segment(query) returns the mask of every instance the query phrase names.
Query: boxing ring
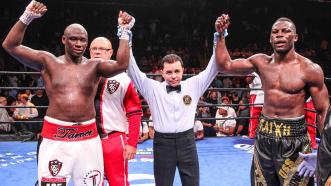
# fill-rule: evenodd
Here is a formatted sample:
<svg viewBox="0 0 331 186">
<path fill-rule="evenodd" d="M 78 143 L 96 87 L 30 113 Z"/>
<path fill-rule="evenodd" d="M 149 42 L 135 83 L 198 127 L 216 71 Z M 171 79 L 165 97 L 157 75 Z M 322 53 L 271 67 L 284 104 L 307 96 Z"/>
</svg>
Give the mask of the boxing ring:
<svg viewBox="0 0 331 186">
<path fill-rule="evenodd" d="M 206 186 L 232 185 L 241 186 L 250 185 L 250 170 L 252 158 L 254 140 L 244 136 L 235 136 L 231 137 L 206 137 L 202 140 L 197 141 L 197 146 L 199 159 L 200 173 L 200 186 Z M 34 185 L 37 179 L 37 155 L 36 151 L 37 145 L 36 141 L 14 141 L 0 141 L 0 173 L 1 185 L 7 186 L 16 185 Z M 154 186 L 153 167 L 153 157 L 152 140 L 149 139 L 143 143 L 138 145 L 136 158 L 129 161 L 129 181 L 132 186 Z M 0 71 L 0 75 L 17 74 L 41 74 L 38 72 L 10 72 Z M 229 91 L 234 90 L 249 90 L 249 88 L 210 88 L 209 90 Z M 0 87 L 2 89 L 13 89 L 22 90 L 26 89 L 33 90 L 42 88 L 40 87 Z M 197 118 L 197 120 L 223 119 L 238 119 L 242 118 L 247 119 L 247 117 L 239 117 L 235 118 Z M 178 172 L 176 172 L 174 184 L 176 186 L 181 184 Z M 197 106 L 221 106 L 221 104 L 206 104 Z M 249 106 L 253 104 L 229 104 L 235 106 L 244 105 Z M 0 108 L 11 108 L 19 106 L 0 106 Z M 37 123 L 42 121 L 24 121 L 26 122 Z M 325 78 L 325 81 L 330 81 L 331 78 Z M 34 106 L 44 108 L 48 106 Z"/>
<path fill-rule="evenodd" d="M 254 140 L 243 137 L 208 137 L 203 140 L 197 141 L 197 146 L 199 159 L 200 173 L 200 186 L 211 186 L 228 185 L 245 186 L 250 185 L 249 178 L 252 155 L 253 144 Z M 24 185 L 33 185 L 37 179 L 37 171 L 36 150 L 37 142 L 33 141 L 25 142 L 11 141 L 9 142 L 0 142 L 0 175 L 1 185 L 5 186 Z M 129 161 L 129 179 L 131 186 L 154 186 L 153 167 L 153 161 L 152 140 L 148 140 L 138 146 L 136 158 Z M 182 185 L 177 171 L 174 184 L 176 186 Z"/>
</svg>

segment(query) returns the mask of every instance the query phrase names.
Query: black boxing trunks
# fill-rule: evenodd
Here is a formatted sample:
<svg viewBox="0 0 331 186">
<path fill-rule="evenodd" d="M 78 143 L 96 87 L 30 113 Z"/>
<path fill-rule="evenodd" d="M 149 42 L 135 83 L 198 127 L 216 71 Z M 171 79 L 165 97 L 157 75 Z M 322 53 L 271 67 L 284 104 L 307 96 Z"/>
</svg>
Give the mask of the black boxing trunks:
<svg viewBox="0 0 331 186">
<path fill-rule="evenodd" d="M 329 107 L 327 115 L 325 120 L 323 133 L 321 135 L 321 140 L 318 151 L 317 156 L 317 163 L 316 176 L 317 184 L 318 186 L 322 186 L 327 185 L 327 186 L 331 185 L 331 116 L 330 118 L 331 112 L 331 107 Z"/>
<path fill-rule="evenodd" d="M 259 120 L 259 125 L 257 129 L 254 148 L 254 155 L 251 170 L 251 185 L 266 185 L 270 186 L 277 185 L 313 185 L 313 178 L 299 176 L 297 172 L 297 168 L 303 160 L 302 158 L 298 158 L 300 152 L 306 153 L 311 152 L 311 148 L 310 139 L 307 132 L 307 128 L 304 116 L 293 118 L 280 119 L 278 118 L 271 118 L 261 114 Z"/>
</svg>

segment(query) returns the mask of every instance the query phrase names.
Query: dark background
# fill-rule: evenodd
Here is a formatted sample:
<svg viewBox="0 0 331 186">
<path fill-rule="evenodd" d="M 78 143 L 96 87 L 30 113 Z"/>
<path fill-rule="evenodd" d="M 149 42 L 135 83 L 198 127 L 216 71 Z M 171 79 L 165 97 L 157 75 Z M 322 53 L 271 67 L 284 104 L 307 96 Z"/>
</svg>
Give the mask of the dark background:
<svg viewBox="0 0 331 186">
<path fill-rule="evenodd" d="M 88 31 L 90 40 L 97 36 L 107 36 L 113 43 L 115 51 L 119 42 L 116 35 L 117 17 L 119 10 L 126 10 L 136 18 L 136 24 L 133 29 L 133 47 L 137 62 L 144 66 L 146 72 L 151 71 L 151 66 L 155 65 L 161 57 L 170 52 L 178 53 L 184 60 L 186 66 L 198 67 L 204 67 L 210 57 L 212 48 L 212 40 L 214 29 L 214 23 L 217 17 L 224 13 L 229 13 L 231 20 L 229 31 L 230 35 L 227 39 L 228 47 L 231 51 L 249 51 L 253 53 L 263 52 L 268 54 L 272 53 L 269 42 L 269 35 L 271 27 L 275 20 L 280 17 L 287 17 L 293 20 L 297 27 L 297 32 L 299 36 L 299 40 L 296 45 L 297 51 L 322 66 L 326 77 L 331 77 L 330 59 L 331 17 L 331 1 L 303 0 L 280 0 L 276 1 L 268 0 L 257 0 L 253 1 L 245 0 L 153 0 L 115 0 L 111 1 L 101 0 L 49 0 L 44 2 L 48 8 L 47 13 L 41 18 L 32 22 L 27 31 L 24 43 L 32 48 L 46 50 L 58 55 L 63 54 L 63 48 L 60 40 L 64 29 L 67 25 L 77 22 L 83 25 Z M 30 1 L 24 0 L 11 0 L 0 6 L 0 37 L 1 43 L 11 27 L 18 19 Z M 0 70 L 12 71 L 31 70 L 22 66 L 4 52 L 1 47 L 0 54 Z M 240 55 L 235 57 L 249 57 Z M 327 81 L 329 87 L 331 82 Z"/>
</svg>

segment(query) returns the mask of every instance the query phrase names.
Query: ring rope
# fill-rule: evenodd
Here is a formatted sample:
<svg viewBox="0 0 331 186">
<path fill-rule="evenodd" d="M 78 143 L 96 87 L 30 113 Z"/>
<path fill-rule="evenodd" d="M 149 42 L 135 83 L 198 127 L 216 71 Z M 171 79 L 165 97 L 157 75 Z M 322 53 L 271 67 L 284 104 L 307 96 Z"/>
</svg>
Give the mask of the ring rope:
<svg viewBox="0 0 331 186">
<path fill-rule="evenodd" d="M 260 88 L 209 88 L 207 90 L 231 91 L 240 90 L 263 90 Z M 240 119 L 257 119 L 259 118 L 243 117 L 233 117 L 229 118 L 196 118 L 196 120 L 221 120 Z M 7 71 L 0 71 L 0 74 L 8 75 L 17 74 L 24 74 L 39 75 L 42 73 L 38 72 L 29 72 Z M 14 89 L 23 90 L 28 90 L 45 89 L 45 87 L 0 87 L 0 91 L 1 89 L 10 90 Z M 0 106 L 0 108 L 48 108 L 48 106 Z M 235 75 L 220 73 L 216 76 L 219 77 L 244 77 L 253 76 L 251 75 Z M 43 121 L 44 120 L 37 121 L 35 120 L 31 121 L 27 121 L 23 120 L 21 121 L 14 121 L 4 122 L 0 121 L 0 123 L 16 123 L 20 122 L 33 123 L 42 123 Z M 208 104 L 199 104 L 196 106 L 201 107 L 209 107 L 220 106 L 224 106 L 224 104 L 210 104 L 206 103 Z M 228 104 L 225 106 L 247 106 L 260 105 L 264 105 L 262 104 Z M 184 74 L 185 77 L 189 77 L 197 75 L 198 74 Z M 148 76 L 160 76 L 160 74 L 145 74 Z M 312 112 L 316 112 L 316 110 L 309 109 L 307 108 L 303 108 L 306 110 Z M 331 78 L 327 77 L 325 77 L 325 81 L 330 81 L 331 79 Z M 142 105 L 143 109 L 144 108 L 148 107 L 148 105 Z M 311 124 L 306 125 L 311 126 L 316 128 L 316 126 Z M 151 120 L 141 119 L 143 120 L 141 121 L 153 121 Z"/>
<path fill-rule="evenodd" d="M 195 120 L 203 121 L 206 120 L 230 120 L 247 119 L 257 119 L 259 118 L 242 117 L 238 117 L 222 118 L 197 118 L 199 117 L 195 118 Z M 0 121 L 0 123 L 43 123 L 43 120 L 17 120 L 15 121 Z M 141 122 L 152 122 L 153 120 L 146 119 L 142 119 Z M 317 128 L 317 126 L 313 124 L 307 123 L 306 124 L 306 125 L 316 128 Z"/>
<path fill-rule="evenodd" d="M 11 71 L 0 71 L 0 75 L 2 74 L 6 75 L 19 74 L 28 74 L 39 75 L 42 73 L 40 72 L 27 72 Z M 220 73 L 216 76 L 219 77 L 255 77 L 252 75 L 236 75 L 230 74 Z M 183 76 L 188 77 L 194 76 L 198 74 L 183 74 Z M 159 74 L 148 74 L 150 73 L 146 74 L 148 76 L 162 76 Z M 324 77 L 325 81 L 331 81 L 331 78 L 328 77 Z"/>
</svg>

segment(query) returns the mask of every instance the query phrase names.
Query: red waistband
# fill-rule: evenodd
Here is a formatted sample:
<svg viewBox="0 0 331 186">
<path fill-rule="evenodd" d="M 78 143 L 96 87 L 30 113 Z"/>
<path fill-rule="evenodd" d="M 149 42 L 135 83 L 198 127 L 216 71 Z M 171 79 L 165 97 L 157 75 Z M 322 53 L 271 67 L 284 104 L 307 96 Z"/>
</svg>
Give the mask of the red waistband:
<svg viewBox="0 0 331 186">
<path fill-rule="evenodd" d="M 111 132 L 107 134 L 100 134 L 101 139 L 104 139 L 116 137 L 121 135 L 125 135 L 125 133 L 123 132 L 114 131 L 112 132 Z"/>
<path fill-rule="evenodd" d="M 97 128 L 96 127 L 96 123 L 87 124 L 85 125 L 81 125 L 65 126 L 51 123 L 46 120 L 44 120 L 43 124 L 42 133 L 42 137 L 54 140 L 65 141 L 81 141 L 94 138 L 98 136 Z"/>
</svg>

